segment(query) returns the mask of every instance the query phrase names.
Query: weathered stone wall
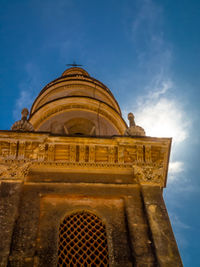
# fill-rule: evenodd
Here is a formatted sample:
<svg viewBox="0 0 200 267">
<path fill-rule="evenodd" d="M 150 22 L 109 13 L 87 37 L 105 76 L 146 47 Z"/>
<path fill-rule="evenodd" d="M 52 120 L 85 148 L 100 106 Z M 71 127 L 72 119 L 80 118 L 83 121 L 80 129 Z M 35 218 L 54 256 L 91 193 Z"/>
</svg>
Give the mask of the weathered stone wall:
<svg viewBox="0 0 200 267">
<path fill-rule="evenodd" d="M 18 210 L 20 193 L 22 185 L 22 183 L 20 182 L 15 182 L 3 181 L 5 182 L 1 182 L 0 187 L 0 266 L 3 267 L 7 266 L 8 258 L 10 253 L 10 249 L 12 242 L 13 228 L 14 230 L 15 220 L 17 219 L 18 215 Z"/>
<path fill-rule="evenodd" d="M 0 134 L 0 179 L 1 183 L 0 204 L 0 266 L 26 267 L 51 266 L 57 267 L 58 241 L 59 225 L 65 216 L 74 212 L 84 210 L 96 214 L 105 223 L 108 245 L 110 266 L 159 267 L 181 267 L 182 265 L 167 213 L 162 196 L 162 188 L 165 187 L 171 139 L 143 137 L 136 138 L 124 137 L 101 138 L 79 137 L 64 137 L 38 133 L 19 133 L 3 131 Z"/>
<path fill-rule="evenodd" d="M 9 265 L 12 266 L 56 266 L 57 262 L 57 256 L 58 234 L 59 224 L 65 215 L 78 210 L 88 210 L 100 216 L 105 221 L 107 232 L 108 244 L 109 248 L 110 266 L 132 266 L 135 256 L 137 252 L 137 248 L 131 252 L 131 235 L 129 239 L 130 224 L 127 220 L 125 209 L 125 203 L 129 210 L 128 213 L 130 218 L 139 218 L 142 222 L 141 227 L 144 228 L 141 232 L 141 240 L 137 240 L 142 243 L 149 239 L 144 233 L 148 232 L 148 225 L 144 223 L 145 219 L 138 186 L 134 187 L 105 185 L 98 185 L 56 184 L 38 184 L 25 184 L 22 189 L 19 207 L 19 217 L 17 218 L 13 235 Z M 139 208 L 136 210 L 131 210 L 129 203 L 131 195 L 136 195 L 137 197 L 132 199 L 131 203 Z M 136 234 L 139 228 L 134 228 Z"/>
<path fill-rule="evenodd" d="M 142 190 L 144 201 L 145 208 L 147 213 L 147 219 L 148 219 L 154 244 L 155 248 L 155 251 L 159 265 L 165 267 L 175 267 L 173 266 L 179 267 L 183 266 L 176 243 L 173 233 L 168 215 L 162 195 L 162 191 L 160 187 L 142 186 Z"/>
<path fill-rule="evenodd" d="M 110 266 L 124 266 L 149 267 L 160 266 L 164 267 L 173 266 L 182 266 L 181 261 L 162 197 L 162 192 L 159 187 L 131 185 L 91 184 L 59 183 L 30 183 L 24 184 L 17 182 L 2 182 L 1 187 L 1 223 L 2 227 L 1 236 L 1 255 L 0 262 L 2 267 L 6 267 L 9 256 L 9 266 L 18 266 L 22 267 L 37 266 L 46 267 L 57 266 L 57 261 L 59 229 L 60 223 L 65 216 L 77 211 L 86 210 L 92 212 L 104 220 L 106 227 L 109 251 L 109 256 Z"/>
<path fill-rule="evenodd" d="M 110 266 L 132 266 L 133 258 L 131 254 L 124 209 L 124 199 L 123 195 L 132 194 L 137 188 L 128 188 L 123 186 L 99 185 L 84 184 L 80 185 L 74 184 L 28 184 L 23 186 L 20 203 L 20 215 L 17 221 L 13 236 L 12 249 L 10 259 L 10 266 L 34 266 L 49 266 L 57 266 L 58 229 L 63 217 L 77 210 L 88 210 L 100 216 L 104 221 L 106 225 L 109 251 Z"/>
</svg>

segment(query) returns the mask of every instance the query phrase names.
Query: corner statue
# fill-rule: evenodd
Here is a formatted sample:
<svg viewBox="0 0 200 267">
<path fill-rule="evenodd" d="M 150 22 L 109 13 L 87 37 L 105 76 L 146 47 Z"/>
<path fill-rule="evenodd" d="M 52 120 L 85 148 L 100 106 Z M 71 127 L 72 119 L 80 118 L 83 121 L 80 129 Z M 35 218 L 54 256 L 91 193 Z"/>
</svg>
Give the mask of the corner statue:
<svg viewBox="0 0 200 267">
<path fill-rule="evenodd" d="M 11 130 L 16 131 L 34 131 L 34 129 L 31 123 L 29 122 L 28 122 L 27 118 L 29 114 L 29 112 L 27 108 L 24 108 L 21 113 L 21 120 L 17 121 L 12 125 Z"/>
<path fill-rule="evenodd" d="M 125 135 L 134 136 L 145 136 L 145 132 L 143 128 L 139 126 L 136 125 L 134 120 L 134 116 L 133 113 L 129 113 L 128 116 L 129 122 L 129 126 L 125 131 Z"/>
</svg>

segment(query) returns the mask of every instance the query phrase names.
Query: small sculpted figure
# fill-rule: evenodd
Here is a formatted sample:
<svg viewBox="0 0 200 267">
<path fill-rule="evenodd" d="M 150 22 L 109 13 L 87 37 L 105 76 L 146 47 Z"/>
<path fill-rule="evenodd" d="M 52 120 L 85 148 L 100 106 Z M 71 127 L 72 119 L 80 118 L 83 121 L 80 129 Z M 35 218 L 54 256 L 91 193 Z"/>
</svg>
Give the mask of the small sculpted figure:
<svg viewBox="0 0 200 267">
<path fill-rule="evenodd" d="M 12 125 L 11 130 L 16 131 L 34 131 L 34 129 L 31 123 L 27 121 L 29 120 L 27 118 L 29 114 L 29 112 L 27 108 L 24 108 L 21 113 L 21 120 L 20 120 L 16 122 Z"/>
<path fill-rule="evenodd" d="M 129 113 L 128 116 L 129 123 L 129 127 L 126 129 L 125 134 L 127 136 L 144 136 L 146 135 L 144 129 L 141 127 L 135 124 L 134 117 L 133 113 Z"/>
</svg>

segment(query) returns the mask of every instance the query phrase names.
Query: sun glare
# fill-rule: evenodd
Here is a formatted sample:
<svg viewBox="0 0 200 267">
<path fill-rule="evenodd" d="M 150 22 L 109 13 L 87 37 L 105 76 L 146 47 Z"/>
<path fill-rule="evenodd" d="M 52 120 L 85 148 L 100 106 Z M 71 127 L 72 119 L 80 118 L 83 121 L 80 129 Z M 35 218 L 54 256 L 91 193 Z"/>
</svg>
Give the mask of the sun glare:
<svg viewBox="0 0 200 267">
<path fill-rule="evenodd" d="M 161 98 L 158 102 L 152 101 L 153 102 L 148 101 L 145 105 L 139 107 L 137 111 L 135 112 L 136 124 L 144 128 L 147 136 L 158 137 L 172 137 L 174 143 L 178 143 L 183 141 L 187 136 L 187 124 L 185 118 L 184 113 L 179 106 L 174 100 L 169 100 L 166 98 Z"/>
</svg>

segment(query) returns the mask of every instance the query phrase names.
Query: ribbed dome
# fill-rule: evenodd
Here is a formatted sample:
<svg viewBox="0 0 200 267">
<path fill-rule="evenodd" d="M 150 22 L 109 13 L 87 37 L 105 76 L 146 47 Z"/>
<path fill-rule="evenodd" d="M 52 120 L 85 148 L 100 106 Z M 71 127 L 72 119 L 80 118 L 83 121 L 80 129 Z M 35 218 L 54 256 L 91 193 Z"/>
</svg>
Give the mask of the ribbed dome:
<svg viewBox="0 0 200 267">
<path fill-rule="evenodd" d="M 121 111 L 118 104 L 110 90 L 101 82 L 91 77 L 88 72 L 81 68 L 74 67 L 68 69 L 63 72 L 62 76 L 46 85 L 42 90 L 34 102 L 31 109 L 30 113 L 31 115 L 42 106 L 49 102 L 65 97 L 74 96 L 82 96 L 94 98 L 101 101 L 106 103 L 109 105 L 121 114 Z"/>
<path fill-rule="evenodd" d="M 101 82 L 91 77 L 83 68 L 73 67 L 64 71 L 61 77 L 46 85 L 42 90 L 34 102 L 31 109 L 30 116 L 30 121 L 37 131 L 47 131 L 59 133 L 64 133 L 74 134 L 78 133 L 88 135 L 92 134 L 105 135 L 123 134 L 126 128 L 126 124 L 122 118 L 120 108 L 111 91 Z"/>
</svg>

